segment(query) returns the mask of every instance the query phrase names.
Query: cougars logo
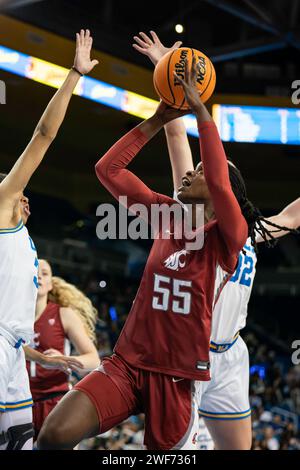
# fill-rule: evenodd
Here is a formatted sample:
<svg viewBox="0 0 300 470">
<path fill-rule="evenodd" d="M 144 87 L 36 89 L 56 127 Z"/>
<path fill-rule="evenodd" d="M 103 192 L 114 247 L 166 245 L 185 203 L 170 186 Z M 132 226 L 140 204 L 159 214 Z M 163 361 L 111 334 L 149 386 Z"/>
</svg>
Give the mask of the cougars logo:
<svg viewBox="0 0 300 470">
<path fill-rule="evenodd" d="M 183 249 L 183 250 L 174 253 L 167 258 L 164 262 L 164 266 L 169 269 L 178 271 L 181 268 L 185 267 L 186 263 L 186 257 L 188 253 L 189 255 L 189 251 Z"/>
</svg>

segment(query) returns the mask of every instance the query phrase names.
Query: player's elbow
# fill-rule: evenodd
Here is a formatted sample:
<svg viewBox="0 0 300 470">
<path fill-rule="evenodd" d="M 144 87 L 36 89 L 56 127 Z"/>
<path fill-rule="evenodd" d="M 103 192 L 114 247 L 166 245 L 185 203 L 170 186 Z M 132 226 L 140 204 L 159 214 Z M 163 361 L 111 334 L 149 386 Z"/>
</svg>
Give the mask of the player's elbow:
<svg viewBox="0 0 300 470">
<path fill-rule="evenodd" d="M 103 162 L 101 157 L 101 159 L 96 163 L 95 167 L 95 171 L 97 176 L 99 180 L 99 181 L 103 183 L 106 179 L 107 172 L 106 169 L 106 164 L 105 166 Z"/>
<path fill-rule="evenodd" d="M 43 124 L 42 124 L 38 126 L 35 132 L 35 135 L 41 138 L 50 142 L 51 143 L 56 137 L 57 133 L 52 131 L 52 130 L 45 125 Z"/>
</svg>

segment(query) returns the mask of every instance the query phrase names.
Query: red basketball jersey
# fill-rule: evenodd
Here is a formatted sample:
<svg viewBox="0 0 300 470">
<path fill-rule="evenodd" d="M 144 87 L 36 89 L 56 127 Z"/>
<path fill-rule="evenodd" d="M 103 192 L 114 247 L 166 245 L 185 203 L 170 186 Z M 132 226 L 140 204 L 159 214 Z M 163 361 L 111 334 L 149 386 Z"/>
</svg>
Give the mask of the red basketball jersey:
<svg viewBox="0 0 300 470">
<path fill-rule="evenodd" d="M 115 348 L 115 352 L 130 364 L 148 370 L 194 380 L 209 380 L 209 344 L 211 332 L 211 322 L 217 263 L 230 275 L 234 272 L 238 256 L 247 238 L 248 228 L 230 184 L 227 159 L 216 127 L 212 120 L 204 123 L 198 122 L 201 154 L 206 183 L 209 189 L 214 209 L 215 219 L 203 227 L 205 234 L 204 247 L 198 250 L 186 251 L 186 240 L 166 239 L 159 238 L 154 241 L 137 295 L 127 320 Z M 101 182 L 116 198 L 127 195 L 127 208 L 136 203 L 143 203 L 149 211 L 156 204 L 174 205 L 175 200 L 153 191 L 127 169 L 128 165 L 148 141 L 148 137 L 138 126 L 120 139 L 99 161 L 96 166 L 97 175 Z M 222 286 L 217 286 L 217 295 Z M 222 284 L 229 278 L 227 274 Z"/>
<path fill-rule="evenodd" d="M 53 348 L 59 351 L 63 354 L 69 354 L 66 350 L 67 340 L 60 317 L 60 306 L 50 301 L 39 319 L 34 323 L 34 348 L 41 353 L 48 349 Z M 29 374 L 31 391 L 34 400 L 51 393 L 69 390 L 68 377 L 65 373 L 58 370 L 49 370 L 32 361 L 27 361 L 27 369 Z"/>
<path fill-rule="evenodd" d="M 218 247 L 223 245 L 216 222 L 205 225 L 205 243 L 203 249 L 190 251 L 185 250 L 185 241 L 172 238 L 167 240 L 159 239 L 155 240 L 147 262 L 140 286 L 128 318 L 115 347 L 115 352 L 129 363 L 141 368 L 187 378 L 201 380 L 209 380 L 209 348 L 212 310 L 216 272 L 216 267 L 222 257 Z"/>
</svg>

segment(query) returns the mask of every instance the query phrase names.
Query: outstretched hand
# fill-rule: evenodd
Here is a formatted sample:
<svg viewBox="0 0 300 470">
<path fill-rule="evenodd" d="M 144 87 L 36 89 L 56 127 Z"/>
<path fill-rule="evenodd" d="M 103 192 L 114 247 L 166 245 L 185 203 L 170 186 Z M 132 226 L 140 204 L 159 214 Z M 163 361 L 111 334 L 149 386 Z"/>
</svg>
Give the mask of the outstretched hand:
<svg viewBox="0 0 300 470">
<path fill-rule="evenodd" d="M 155 66 L 159 60 L 168 52 L 177 49 L 182 45 L 182 41 L 178 41 L 173 44 L 170 48 L 164 46 L 157 35 L 154 31 L 150 31 L 151 38 L 146 34 L 140 31 L 139 36 L 134 36 L 134 40 L 137 42 L 132 45 L 137 51 L 149 57 L 149 58 Z"/>
<path fill-rule="evenodd" d="M 81 29 L 80 33 L 76 33 L 76 50 L 74 62 L 74 66 L 80 73 L 85 74 L 89 73 L 99 62 L 98 60 L 91 60 L 91 57 L 90 57 L 93 39 L 90 35 L 90 31 Z"/>
<path fill-rule="evenodd" d="M 198 114 L 203 107 L 200 97 L 200 93 L 197 87 L 197 76 L 199 65 L 196 61 L 196 57 L 197 56 L 193 55 L 192 62 L 190 70 L 188 66 L 188 62 L 185 58 L 185 77 L 183 80 L 174 70 L 174 75 L 179 82 L 183 88 L 186 100 L 191 110 L 194 114 Z"/>
</svg>

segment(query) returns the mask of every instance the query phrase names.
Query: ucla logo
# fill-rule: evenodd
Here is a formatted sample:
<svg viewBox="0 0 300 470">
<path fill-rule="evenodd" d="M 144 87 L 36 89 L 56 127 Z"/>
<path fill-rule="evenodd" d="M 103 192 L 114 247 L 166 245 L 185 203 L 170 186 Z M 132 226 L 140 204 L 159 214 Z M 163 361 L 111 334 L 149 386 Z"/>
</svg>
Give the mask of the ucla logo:
<svg viewBox="0 0 300 470">
<path fill-rule="evenodd" d="M 178 271 L 180 268 L 184 268 L 186 264 L 186 257 L 189 252 L 190 251 L 182 250 L 174 253 L 167 258 L 164 262 L 164 266 L 169 269 Z"/>
</svg>

